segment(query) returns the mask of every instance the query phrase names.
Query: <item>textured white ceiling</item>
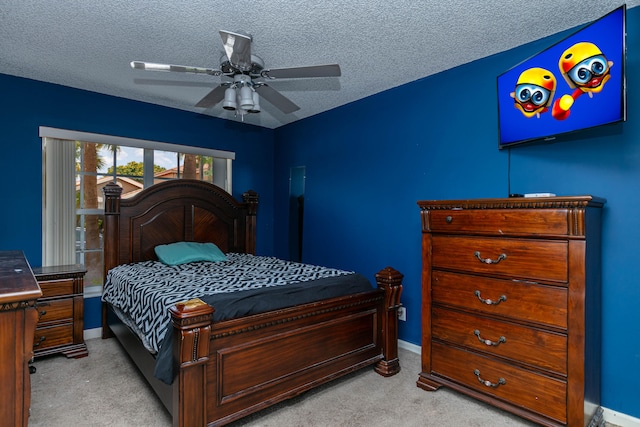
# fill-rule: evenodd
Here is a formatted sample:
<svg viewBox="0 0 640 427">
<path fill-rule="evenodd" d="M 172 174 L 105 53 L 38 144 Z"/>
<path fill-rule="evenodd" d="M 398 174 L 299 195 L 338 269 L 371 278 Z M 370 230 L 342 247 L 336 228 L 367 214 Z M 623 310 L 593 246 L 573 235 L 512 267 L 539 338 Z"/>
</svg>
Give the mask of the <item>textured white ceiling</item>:
<svg viewBox="0 0 640 427">
<path fill-rule="evenodd" d="M 221 77 L 176 73 L 164 73 L 134 70 L 128 64 L 133 60 L 216 68 L 224 52 L 218 30 L 243 31 L 253 35 L 252 51 L 264 60 L 266 69 L 337 63 L 341 66 L 343 76 L 330 78 L 275 80 L 269 84 L 301 107 L 300 111 L 285 115 L 266 102 L 262 102 L 262 113 L 245 116 L 245 122 L 269 128 L 275 128 L 474 60 L 524 44 L 596 19 L 621 5 L 621 0 L 403 0 L 391 1 L 239 0 L 229 1 L 195 0 L 0 0 L 0 73 L 24 77 L 234 120 L 234 114 L 222 109 L 220 104 L 208 109 L 195 108 L 195 104 L 221 81 Z M 627 0 L 627 8 L 638 6 L 640 0 Z"/>
</svg>

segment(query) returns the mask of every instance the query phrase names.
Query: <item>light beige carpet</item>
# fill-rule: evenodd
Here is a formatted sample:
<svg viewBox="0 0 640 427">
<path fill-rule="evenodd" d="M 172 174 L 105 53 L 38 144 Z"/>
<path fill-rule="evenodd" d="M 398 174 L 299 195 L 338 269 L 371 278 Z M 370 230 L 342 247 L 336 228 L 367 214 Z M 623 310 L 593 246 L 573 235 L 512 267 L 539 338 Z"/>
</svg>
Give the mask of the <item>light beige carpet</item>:
<svg viewBox="0 0 640 427">
<path fill-rule="evenodd" d="M 534 425 L 519 418 L 444 388 L 434 392 L 426 392 L 416 386 L 420 365 L 419 355 L 406 350 L 400 349 L 401 372 L 396 376 L 384 378 L 367 368 L 236 422 L 232 426 L 293 427 L 371 426 L 442 427 L 530 427 Z M 30 426 L 113 426 L 158 427 L 171 426 L 170 416 L 134 367 L 115 339 L 93 339 L 87 341 L 90 356 L 80 359 L 66 359 L 63 355 L 36 360 L 37 373 L 31 375 L 32 395 Z"/>
</svg>

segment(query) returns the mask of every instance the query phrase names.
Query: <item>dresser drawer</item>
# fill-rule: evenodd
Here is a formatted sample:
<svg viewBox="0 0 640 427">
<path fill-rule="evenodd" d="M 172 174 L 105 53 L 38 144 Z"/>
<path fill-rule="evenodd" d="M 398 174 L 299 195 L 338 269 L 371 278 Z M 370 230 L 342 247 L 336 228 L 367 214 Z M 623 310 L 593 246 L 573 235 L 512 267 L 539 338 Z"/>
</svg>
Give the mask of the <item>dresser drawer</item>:
<svg viewBox="0 0 640 427">
<path fill-rule="evenodd" d="M 533 367 L 542 368 L 566 376 L 567 370 L 566 354 L 567 350 L 567 335 L 554 333 L 479 316 L 464 313 L 452 310 L 434 307 L 432 311 L 432 338 L 491 354 L 512 359 Z"/>
<path fill-rule="evenodd" d="M 567 260 L 568 252 L 568 241 L 538 240 L 459 236 L 446 236 L 434 235 L 432 239 L 432 267 L 508 277 L 561 282 L 566 284 L 568 276 Z"/>
<path fill-rule="evenodd" d="M 569 230 L 568 219 L 568 213 L 567 209 L 524 210 L 514 209 L 470 210 L 462 209 L 458 210 L 434 210 L 429 213 L 429 225 L 432 232 L 474 232 L 501 235 L 510 233 L 517 234 L 542 235 L 567 235 Z"/>
<path fill-rule="evenodd" d="M 567 385 L 565 381 L 538 374 L 479 354 L 444 345 L 433 341 L 431 357 L 433 375 L 443 377 L 463 386 L 530 410 L 551 418 L 561 423 L 567 423 L 566 407 Z"/>
<path fill-rule="evenodd" d="M 73 343 L 73 323 L 65 324 L 56 326 L 44 327 L 37 327 L 34 340 L 34 351 L 39 351 L 48 348 L 71 344 Z"/>
<path fill-rule="evenodd" d="M 492 278 L 434 270 L 431 277 L 431 295 L 433 304 L 451 306 L 488 314 L 507 317 L 526 322 L 534 322 L 563 329 L 567 329 L 567 309 L 568 291 L 566 287 L 542 285 L 528 282 Z"/>
<path fill-rule="evenodd" d="M 37 305 L 39 316 L 39 325 L 50 322 L 66 320 L 72 320 L 73 316 L 73 299 L 69 298 L 63 299 L 38 301 Z"/>
<path fill-rule="evenodd" d="M 54 280 L 44 281 L 39 282 L 43 294 L 42 298 L 46 298 L 60 296 L 65 296 L 74 294 L 74 283 L 73 279 L 62 279 L 58 280 Z"/>
</svg>

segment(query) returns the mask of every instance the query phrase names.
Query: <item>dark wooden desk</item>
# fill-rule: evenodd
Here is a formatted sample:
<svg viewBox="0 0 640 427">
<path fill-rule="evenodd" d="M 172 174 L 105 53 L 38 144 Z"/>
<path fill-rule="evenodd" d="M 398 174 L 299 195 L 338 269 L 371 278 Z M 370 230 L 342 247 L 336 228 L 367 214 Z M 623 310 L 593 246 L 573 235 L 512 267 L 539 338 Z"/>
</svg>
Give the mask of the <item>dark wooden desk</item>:
<svg viewBox="0 0 640 427">
<path fill-rule="evenodd" d="M 27 426 L 30 404 L 30 382 L 28 362 L 33 356 L 32 346 L 38 315 L 36 308 L 36 300 L 43 294 L 22 251 L 0 251 L 0 397 L 0 418 L 2 425 L 21 426 Z"/>
</svg>

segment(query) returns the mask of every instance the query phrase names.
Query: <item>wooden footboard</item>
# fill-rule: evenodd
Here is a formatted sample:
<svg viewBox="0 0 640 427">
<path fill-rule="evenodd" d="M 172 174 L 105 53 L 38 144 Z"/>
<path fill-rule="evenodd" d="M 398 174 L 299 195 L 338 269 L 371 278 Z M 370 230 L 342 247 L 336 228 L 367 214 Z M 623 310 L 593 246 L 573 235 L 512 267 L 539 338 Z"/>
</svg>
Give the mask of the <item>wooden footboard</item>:
<svg viewBox="0 0 640 427">
<path fill-rule="evenodd" d="M 376 274 L 379 290 L 350 296 L 336 298 L 228 321 L 211 323 L 214 309 L 200 301 L 193 300 L 173 306 L 170 310 L 174 328 L 174 362 L 179 368 L 173 387 L 172 413 L 175 426 L 223 425 L 308 390 L 316 386 L 366 366 L 374 364 L 376 372 L 384 376 L 391 376 L 400 371 L 397 346 L 397 314 L 402 286 L 402 274 L 389 267 Z"/>
</svg>

